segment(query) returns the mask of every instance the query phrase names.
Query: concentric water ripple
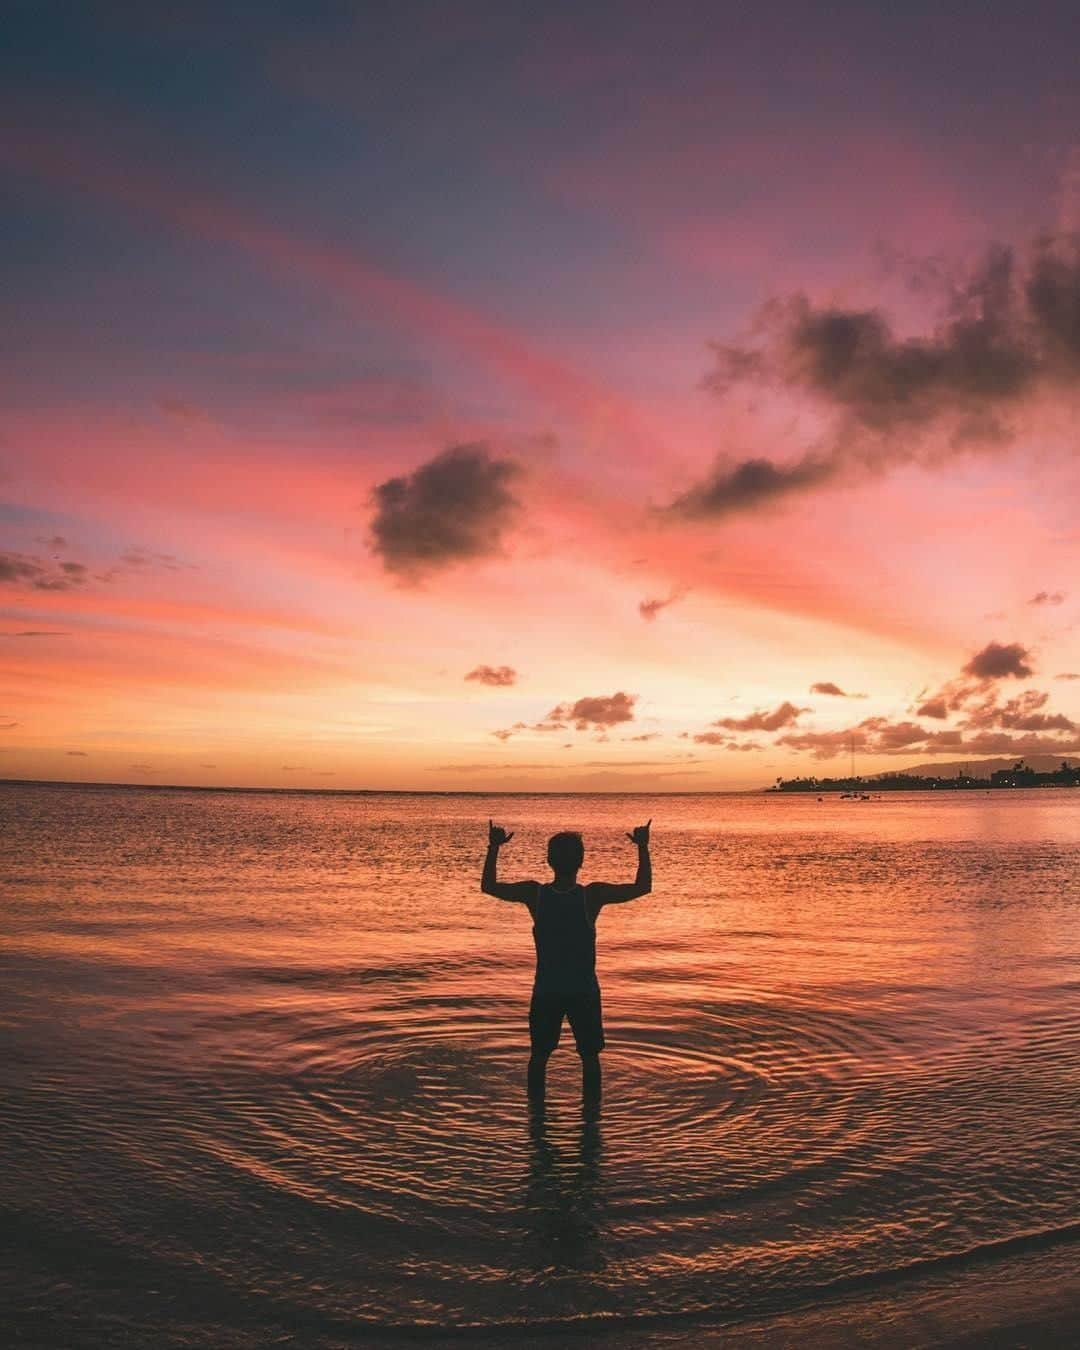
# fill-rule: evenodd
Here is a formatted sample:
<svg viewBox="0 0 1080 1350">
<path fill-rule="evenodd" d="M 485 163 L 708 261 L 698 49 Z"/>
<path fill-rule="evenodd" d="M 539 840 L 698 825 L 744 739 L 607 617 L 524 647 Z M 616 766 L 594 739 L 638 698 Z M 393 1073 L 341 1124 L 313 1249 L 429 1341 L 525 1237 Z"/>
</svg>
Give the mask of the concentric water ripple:
<svg viewBox="0 0 1080 1350">
<path fill-rule="evenodd" d="M 307 892 L 301 919 L 273 915 L 252 891 L 142 921 L 122 892 L 98 915 L 59 915 L 54 891 L 36 927 L 25 895 L 12 930 L 0 1024 L 11 1088 L 0 1105 L 12 1299 L 20 1325 L 55 1325 L 55 1344 L 95 1344 L 86 1329 L 103 1316 L 138 1338 L 150 1327 L 171 1326 L 162 1344 L 270 1343 L 283 1327 L 336 1336 L 471 1327 L 478 1331 L 668 1317 L 747 1315 L 957 1261 L 1039 1247 L 1077 1235 L 1075 1104 L 1080 1071 L 1080 985 L 1071 875 L 1033 917 L 1005 904 L 978 917 L 924 892 L 920 917 L 873 886 L 885 842 L 874 840 L 865 874 L 849 837 L 836 841 L 851 875 L 833 883 L 825 910 L 809 891 L 799 907 L 762 885 L 746 910 L 757 857 L 747 835 L 738 871 L 715 874 L 713 896 L 690 892 L 600 918 L 606 1035 L 604 1104 L 598 1116 L 581 1112 L 578 1068 L 568 1031 L 552 1063 L 547 1111 L 530 1113 L 523 1098 L 530 971 L 527 917 L 464 891 L 458 926 L 424 924 L 419 900 L 357 889 L 348 905 Z M 973 856 L 959 848 L 942 893 L 960 890 Z M 693 855 L 697 825 L 691 822 L 679 847 Z M 423 874 L 413 884 L 426 895 L 439 888 Z"/>
</svg>

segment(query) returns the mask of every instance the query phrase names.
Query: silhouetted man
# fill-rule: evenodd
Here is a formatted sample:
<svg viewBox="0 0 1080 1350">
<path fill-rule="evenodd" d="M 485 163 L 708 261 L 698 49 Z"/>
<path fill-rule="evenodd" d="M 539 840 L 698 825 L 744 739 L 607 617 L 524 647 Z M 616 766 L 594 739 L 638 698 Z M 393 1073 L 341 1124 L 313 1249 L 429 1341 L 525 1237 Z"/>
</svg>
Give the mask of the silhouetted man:
<svg viewBox="0 0 1080 1350">
<path fill-rule="evenodd" d="M 554 875 L 550 884 L 529 880 L 508 883 L 497 881 L 498 850 L 514 836 L 489 820 L 489 838 L 480 890 L 501 900 L 526 904 L 532 917 L 536 956 L 536 973 L 529 1014 L 531 1053 L 528 1068 L 528 1095 L 535 1104 L 544 1100 L 547 1062 L 559 1042 L 563 1017 L 569 1020 L 582 1066 L 583 1097 L 587 1103 L 598 1103 L 601 1092 L 600 1052 L 604 1046 L 600 991 L 595 969 L 595 924 L 600 909 L 607 904 L 623 903 L 650 893 L 652 880 L 649 838 L 651 820 L 626 835 L 638 849 L 637 876 L 631 884 L 594 882 L 582 886 L 576 878 L 585 857 L 581 834 L 569 832 L 556 833 L 548 842 L 547 859 Z"/>
</svg>

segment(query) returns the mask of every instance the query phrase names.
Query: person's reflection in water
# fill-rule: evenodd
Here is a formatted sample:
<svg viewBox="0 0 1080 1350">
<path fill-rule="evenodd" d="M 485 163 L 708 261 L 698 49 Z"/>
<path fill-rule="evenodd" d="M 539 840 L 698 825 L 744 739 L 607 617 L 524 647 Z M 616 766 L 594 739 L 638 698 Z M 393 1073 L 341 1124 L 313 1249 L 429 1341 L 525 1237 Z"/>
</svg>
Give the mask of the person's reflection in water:
<svg viewBox="0 0 1080 1350">
<path fill-rule="evenodd" d="M 599 1111 L 586 1110 L 576 1125 L 553 1119 L 542 1102 L 531 1102 L 529 1115 L 530 1161 L 526 1191 L 525 1216 L 531 1238 L 536 1245 L 535 1265 L 542 1269 L 600 1270 L 605 1264 L 602 1243 L 602 1201 L 601 1178 L 602 1142 Z"/>
</svg>

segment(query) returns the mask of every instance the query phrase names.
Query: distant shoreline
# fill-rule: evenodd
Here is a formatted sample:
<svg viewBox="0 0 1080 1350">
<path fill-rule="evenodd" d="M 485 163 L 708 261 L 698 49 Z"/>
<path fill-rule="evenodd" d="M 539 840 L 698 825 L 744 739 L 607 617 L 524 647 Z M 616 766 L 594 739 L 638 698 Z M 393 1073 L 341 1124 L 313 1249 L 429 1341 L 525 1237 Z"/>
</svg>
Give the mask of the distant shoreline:
<svg viewBox="0 0 1080 1350">
<path fill-rule="evenodd" d="M 894 773 L 875 778 L 817 779 L 813 777 L 781 780 L 764 791 L 781 795 L 838 793 L 848 795 L 902 791 L 932 791 L 937 792 L 1013 790 L 1027 788 L 1080 788 L 1080 768 L 1063 763 L 1060 769 L 1049 771 L 1039 771 L 1024 765 L 1022 761 L 1010 769 L 999 769 L 983 779 L 964 774 L 949 777 Z"/>
</svg>

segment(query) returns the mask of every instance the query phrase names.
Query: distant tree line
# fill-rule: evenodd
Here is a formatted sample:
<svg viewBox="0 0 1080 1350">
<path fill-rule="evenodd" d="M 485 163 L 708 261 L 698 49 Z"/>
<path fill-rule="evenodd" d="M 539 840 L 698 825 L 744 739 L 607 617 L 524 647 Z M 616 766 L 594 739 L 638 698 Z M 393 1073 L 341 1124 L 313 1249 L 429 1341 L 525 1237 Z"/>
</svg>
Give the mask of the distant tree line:
<svg viewBox="0 0 1080 1350">
<path fill-rule="evenodd" d="M 1062 760 L 1060 767 L 1051 771 L 1040 771 L 1028 766 L 1021 758 L 1010 768 L 1000 769 L 985 777 L 976 777 L 961 771 L 951 777 L 892 772 L 868 777 L 822 778 L 806 776 L 789 779 L 777 778 L 775 785 L 767 790 L 773 792 L 864 792 L 869 789 L 876 791 L 957 790 L 982 790 L 1025 787 L 1080 787 L 1080 765 L 1073 766 Z"/>
</svg>

